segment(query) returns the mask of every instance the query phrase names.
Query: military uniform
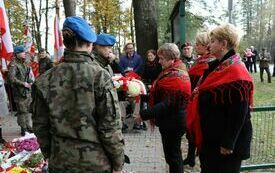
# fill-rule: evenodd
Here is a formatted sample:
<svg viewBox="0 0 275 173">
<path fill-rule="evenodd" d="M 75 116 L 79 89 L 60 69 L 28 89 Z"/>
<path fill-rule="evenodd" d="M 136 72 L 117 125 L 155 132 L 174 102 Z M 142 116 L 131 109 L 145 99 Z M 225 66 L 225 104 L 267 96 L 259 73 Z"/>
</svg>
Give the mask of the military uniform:
<svg viewBox="0 0 275 173">
<path fill-rule="evenodd" d="M 53 67 L 53 65 L 49 57 L 46 56 L 45 58 L 40 58 L 39 61 L 39 71 L 40 75 L 44 73 L 46 71 Z"/>
<path fill-rule="evenodd" d="M 193 55 L 190 56 L 192 57 L 188 57 L 183 55 L 181 57 L 182 62 L 186 65 L 187 69 L 190 69 L 194 63 L 195 61 L 195 59 Z"/>
<path fill-rule="evenodd" d="M 95 59 L 101 67 L 108 71 L 108 72 L 110 75 L 111 76 L 115 75 L 113 73 L 113 71 L 110 65 L 109 66 L 109 61 L 105 58 L 100 55 L 95 51 L 96 52 L 93 52 L 94 57 Z"/>
<path fill-rule="evenodd" d="M 33 83 L 33 82 L 29 77 L 30 72 L 30 68 L 25 64 L 23 59 L 15 57 L 13 61 L 10 64 L 8 75 L 8 81 L 12 87 L 12 91 L 14 99 L 17 109 L 17 121 L 19 126 L 24 129 L 31 129 L 32 124 L 31 122 L 30 105 L 32 100 L 31 99 L 31 90 L 25 87 L 24 84 L 25 82 L 29 83 Z"/>
<path fill-rule="evenodd" d="M 117 94 L 115 90 L 109 74 L 99 66 L 99 65 L 87 52 L 71 52 L 67 50 L 64 54 L 64 62 L 49 70 L 38 78 L 33 87 L 33 93 L 34 99 L 33 106 L 34 114 L 33 118 L 34 130 L 38 138 L 42 152 L 46 158 L 49 158 L 49 169 L 50 173 L 110 173 L 113 169 L 120 170 L 124 162 L 124 144 L 121 131 L 121 119 L 119 109 Z"/>
<path fill-rule="evenodd" d="M 270 53 L 266 52 L 263 52 L 259 54 L 260 60 L 259 64 L 260 72 L 260 78 L 262 83 L 264 81 L 263 74 L 264 70 L 266 71 L 268 78 L 268 82 L 271 83 L 271 74 L 269 68 L 269 62 L 271 61 L 271 57 Z"/>
</svg>

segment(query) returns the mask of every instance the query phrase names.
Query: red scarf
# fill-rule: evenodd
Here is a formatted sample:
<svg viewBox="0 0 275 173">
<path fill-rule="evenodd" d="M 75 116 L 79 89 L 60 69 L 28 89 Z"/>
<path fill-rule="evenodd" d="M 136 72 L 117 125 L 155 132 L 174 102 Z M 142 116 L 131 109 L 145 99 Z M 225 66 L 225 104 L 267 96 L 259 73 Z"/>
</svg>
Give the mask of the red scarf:
<svg viewBox="0 0 275 173">
<path fill-rule="evenodd" d="M 240 93 L 242 100 L 248 101 L 252 106 L 253 98 L 253 80 L 247 70 L 245 66 L 237 55 L 234 55 L 228 59 L 221 64 L 212 72 L 206 77 L 205 81 L 201 85 L 199 80 L 197 87 L 194 90 L 187 108 L 187 117 L 186 122 L 187 128 L 189 132 L 192 136 L 194 140 L 195 145 L 197 146 L 200 151 L 203 138 L 202 140 L 202 135 L 200 123 L 199 106 L 199 94 L 204 91 L 210 91 L 219 88 L 219 90 L 228 90 L 233 89 L 235 82 L 242 84 L 240 85 L 245 88 L 246 93 Z M 213 97 L 215 97 L 215 93 L 211 92 L 214 94 Z"/>
<path fill-rule="evenodd" d="M 209 60 L 212 56 L 209 54 L 205 55 L 204 55 L 198 58 L 189 70 L 188 72 L 192 86 L 193 87 L 194 87 L 196 86 L 196 82 L 198 82 L 198 79 L 203 75 L 204 71 L 208 68 L 208 64 L 207 64 Z"/>
<path fill-rule="evenodd" d="M 199 76 L 199 77 L 203 75 L 204 71 L 208 68 L 208 64 L 207 63 L 211 55 L 210 54 L 204 55 L 198 58 L 191 68 L 190 68 L 188 72 L 191 79 L 191 76 Z"/>
<path fill-rule="evenodd" d="M 169 103 L 176 104 L 177 108 L 183 107 L 184 109 L 187 107 L 189 96 L 190 98 L 191 92 L 191 86 L 188 74 L 185 69 L 185 67 L 181 60 L 176 60 L 172 65 L 160 73 L 160 74 L 153 84 L 151 89 L 150 92 L 149 103 L 150 107 L 153 107 L 156 103 L 160 101 L 165 101 L 163 100 L 168 99 Z"/>
</svg>

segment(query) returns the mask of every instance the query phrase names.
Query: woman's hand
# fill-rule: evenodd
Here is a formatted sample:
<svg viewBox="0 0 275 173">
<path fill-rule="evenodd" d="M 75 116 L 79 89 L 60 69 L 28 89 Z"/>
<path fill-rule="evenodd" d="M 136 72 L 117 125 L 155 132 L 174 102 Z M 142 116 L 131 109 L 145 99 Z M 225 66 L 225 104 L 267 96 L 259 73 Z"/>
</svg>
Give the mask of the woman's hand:
<svg viewBox="0 0 275 173">
<path fill-rule="evenodd" d="M 220 147 L 220 153 L 223 155 L 229 155 L 233 153 L 233 150 L 224 148 L 222 147 Z"/>
</svg>

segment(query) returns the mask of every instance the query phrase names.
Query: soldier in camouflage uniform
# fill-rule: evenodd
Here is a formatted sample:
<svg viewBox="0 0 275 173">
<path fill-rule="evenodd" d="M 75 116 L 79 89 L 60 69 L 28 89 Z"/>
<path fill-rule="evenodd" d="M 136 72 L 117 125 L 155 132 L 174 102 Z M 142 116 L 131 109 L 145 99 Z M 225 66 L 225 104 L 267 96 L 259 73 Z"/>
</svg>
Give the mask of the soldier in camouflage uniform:
<svg viewBox="0 0 275 173">
<path fill-rule="evenodd" d="M 192 47 L 191 43 L 187 42 L 185 43 L 181 46 L 182 53 L 181 58 L 181 59 L 188 69 L 190 69 L 194 63 L 195 62 L 195 58 L 193 54 L 193 45 Z"/>
<path fill-rule="evenodd" d="M 47 53 L 45 49 L 43 48 L 42 47 L 39 51 L 39 72 L 40 76 L 42 74 L 46 71 L 53 67 L 53 65 L 50 59 L 47 55 Z"/>
<path fill-rule="evenodd" d="M 49 159 L 49 173 L 102 173 L 121 172 L 124 161 L 124 145 L 121 130 L 121 123 L 117 95 L 110 76 L 90 55 L 92 50 L 93 44 L 96 40 L 96 35 L 85 20 L 79 17 L 74 16 L 66 18 L 64 23 L 62 32 L 66 49 L 64 53 L 64 62 L 49 70 L 39 77 L 33 87 L 33 94 L 34 98 L 33 105 L 33 121 L 34 131 L 37 136 L 40 147 L 44 156 Z"/>
<path fill-rule="evenodd" d="M 112 77 L 113 75 L 113 71 L 110 65 L 110 62 L 115 59 L 112 58 L 113 54 L 112 52 L 112 48 L 116 41 L 115 37 L 109 34 L 103 33 L 104 34 L 99 34 L 95 43 L 94 44 L 94 49 L 93 53 L 97 62 L 101 65 L 100 66 L 107 70 Z"/>
<path fill-rule="evenodd" d="M 109 34 L 104 33 L 97 35 L 97 39 L 95 43 L 94 44 L 94 49 L 93 53 L 96 60 L 100 65 L 102 67 L 108 71 L 111 76 L 114 76 L 113 71 L 110 65 L 111 62 L 115 60 L 115 56 L 112 52 L 112 48 L 116 41 L 115 37 Z M 125 92 L 123 91 L 118 91 L 120 108 L 121 113 L 122 117 L 123 127 L 122 129 L 123 131 L 127 129 L 129 127 L 125 124 L 126 110 L 126 106 L 124 105 L 128 105 L 131 104 L 127 101 L 125 101 Z"/>
<path fill-rule="evenodd" d="M 17 120 L 18 124 L 21 128 L 21 135 L 24 136 L 26 131 L 32 132 L 31 117 L 30 111 L 31 97 L 31 86 L 34 81 L 31 80 L 30 75 L 30 67 L 27 66 L 24 61 L 26 57 L 25 53 L 24 46 L 19 46 L 15 47 L 14 52 L 15 56 L 13 60 L 10 64 L 8 75 L 8 81 L 12 87 L 12 91 L 14 99 L 17 109 Z"/>
</svg>

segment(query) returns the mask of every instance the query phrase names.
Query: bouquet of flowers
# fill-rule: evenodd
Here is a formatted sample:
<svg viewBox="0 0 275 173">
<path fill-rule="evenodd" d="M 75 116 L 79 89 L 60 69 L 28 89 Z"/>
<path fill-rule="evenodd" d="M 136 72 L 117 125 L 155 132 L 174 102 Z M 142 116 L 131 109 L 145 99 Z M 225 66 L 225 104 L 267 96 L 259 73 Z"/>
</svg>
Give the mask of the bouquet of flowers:
<svg viewBox="0 0 275 173">
<path fill-rule="evenodd" d="M 137 97 L 140 95 L 146 95 L 146 90 L 145 86 L 142 81 L 139 80 L 139 76 L 133 72 L 129 73 L 128 75 L 127 73 L 125 77 L 120 74 L 119 75 L 115 75 L 112 79 L 114 83 L 114 85 L 116 89 L 120 89 L 126 92 L 131 97 Z"/>
<path fill-rule="evenodd" d="M 14 167 L 9 168 L 11 169 L 6 170 L 7 173 L 30 173 L 28 170 L 23 168 L 14 166 Z"/>
<path fill-rule="evenodd" d="M 28 139 L 27 139 L 20 141 L 15 142 L 15 147 L 18 153 L 19 152 L 20 152 L 24 150 L 29 151 L 35 151 L 39 149 L 39 145 L 37 141 L 37 138 L 30 138 Z"/>
<path fill-rule="evenodd" d="M 6 161 L 7 159 L 15 155 L 14 152 L 15 154 L 15 147 L 10 143 L 7 143 L 0 145 L 0 165 Z"/>
</svg>

